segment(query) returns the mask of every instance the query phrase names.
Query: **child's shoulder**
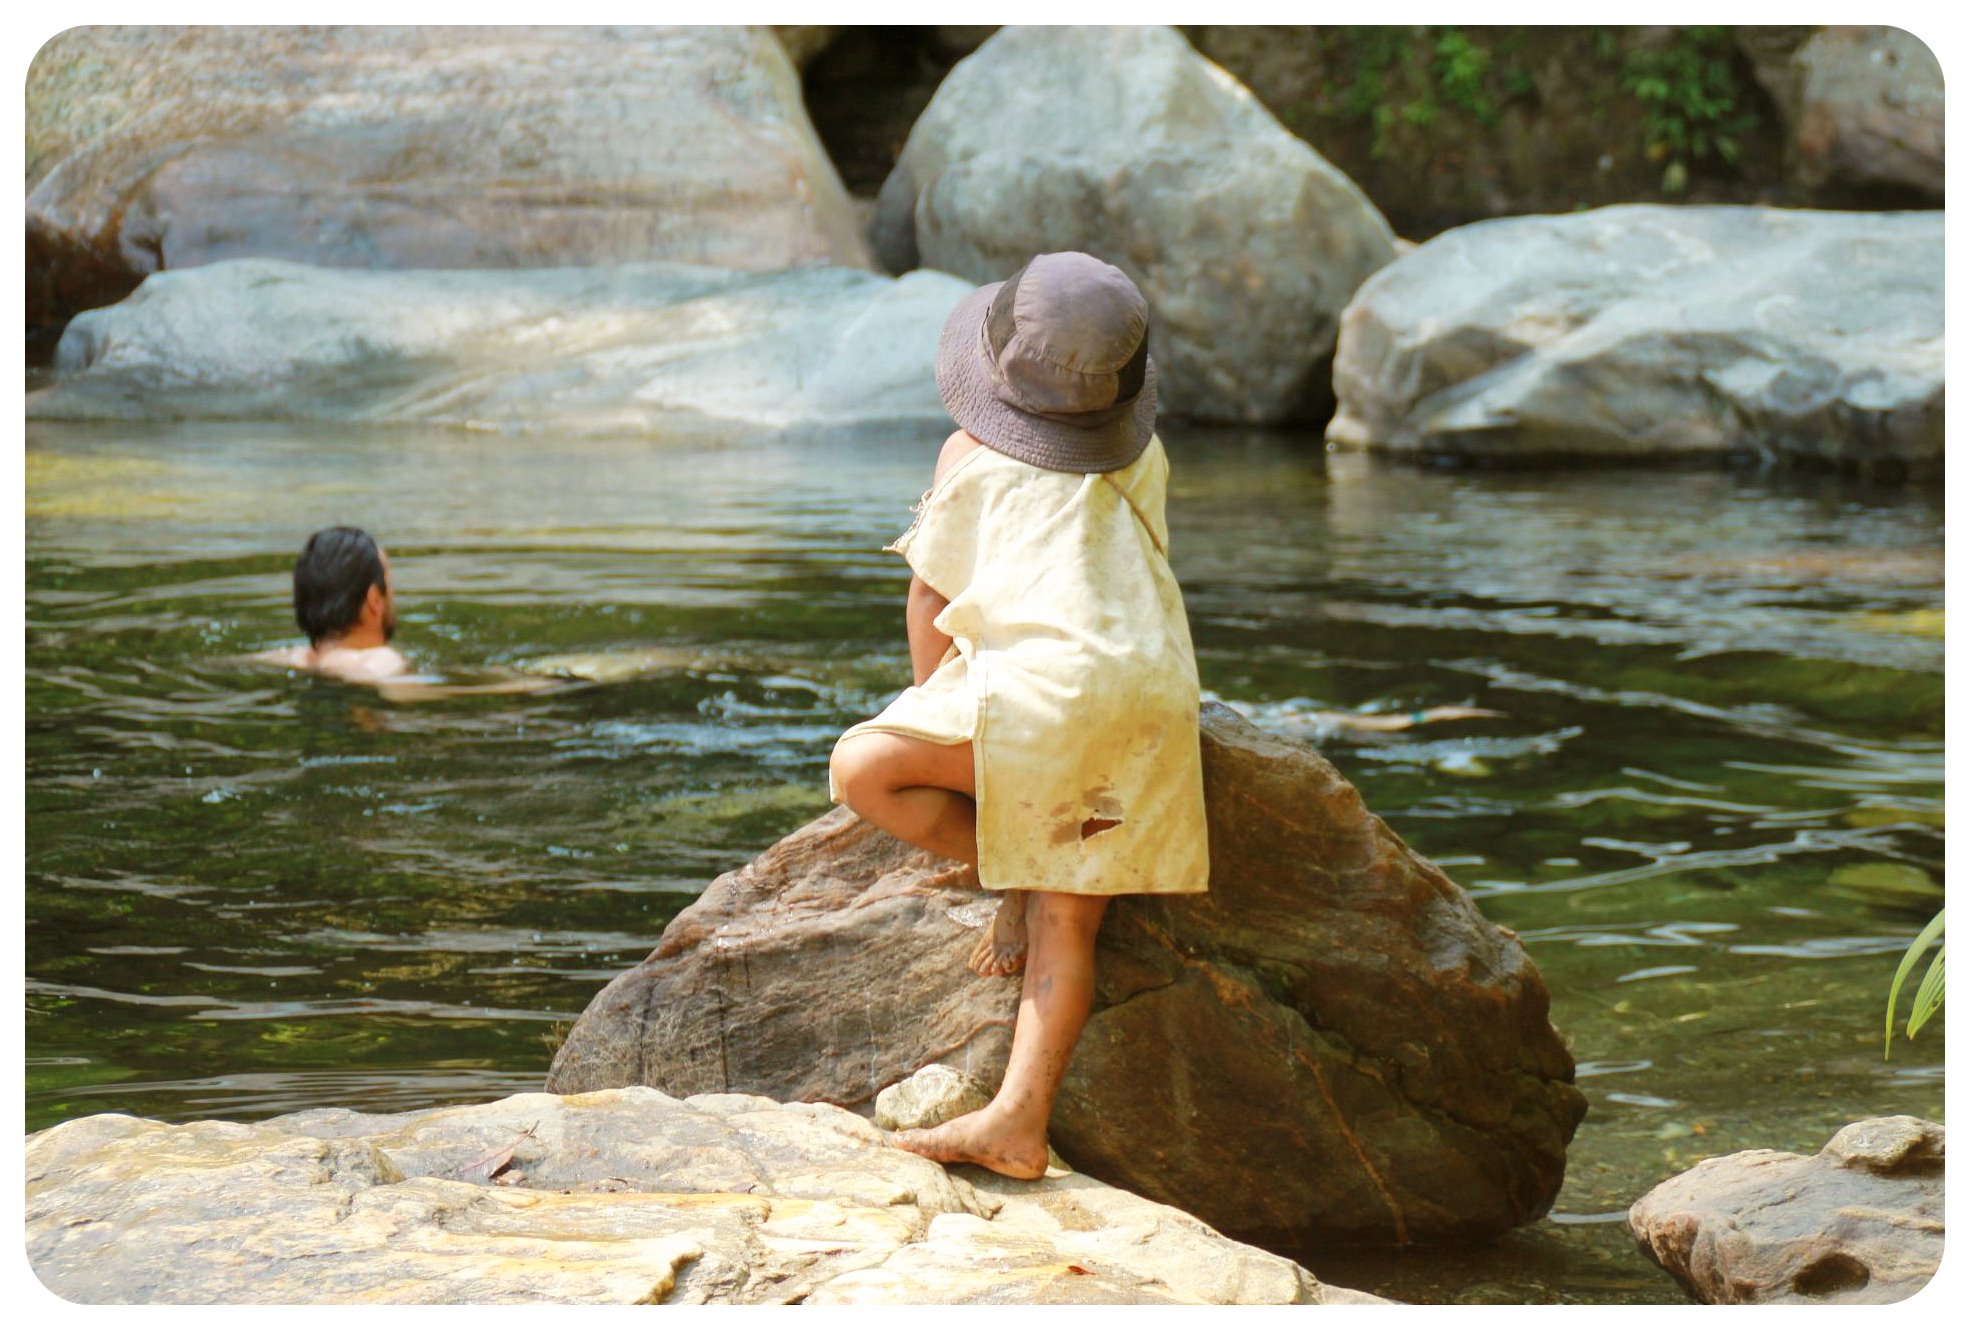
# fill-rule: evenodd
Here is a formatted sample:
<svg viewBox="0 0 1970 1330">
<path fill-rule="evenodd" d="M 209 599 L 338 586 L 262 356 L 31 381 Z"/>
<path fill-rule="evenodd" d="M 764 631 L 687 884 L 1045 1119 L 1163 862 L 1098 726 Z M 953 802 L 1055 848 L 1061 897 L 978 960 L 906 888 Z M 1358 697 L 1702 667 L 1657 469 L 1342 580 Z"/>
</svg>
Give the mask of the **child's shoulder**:
<svg viewBox="0 0 1970 1330">
<path fill-rule="evenodd" d="M 942 482 L 945 477 L 951 473 L 962 460 L 986 446 L 964 429 L 958 429 L 949 436 L 942 447 L 935 466 L 933 481 L 933 486 Z"/>
</svg>

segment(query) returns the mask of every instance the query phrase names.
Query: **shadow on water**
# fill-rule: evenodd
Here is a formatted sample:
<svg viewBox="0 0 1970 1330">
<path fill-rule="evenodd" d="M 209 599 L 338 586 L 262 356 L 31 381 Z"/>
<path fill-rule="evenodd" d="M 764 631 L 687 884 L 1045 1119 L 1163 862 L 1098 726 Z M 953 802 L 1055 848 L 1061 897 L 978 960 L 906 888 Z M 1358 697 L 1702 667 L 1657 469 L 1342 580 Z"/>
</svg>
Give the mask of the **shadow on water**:
<svg viewBox="0 0 1970 1330">
<path fill-rule="evenodd" d="M 34 425 L 27 454 L 27 1126 L 96 1111 L 249 1118 L 330 1102 L 388 1111 L 533 1089 L 564 1027 L 705 883 L 825 808 L 825 756 L 840 728 L 880 707 L 905 679 L 900 562 L 880 552 L 924 487 L 936 437 L 577 440 L 203 426 L 110 429 Z M 1720 471 L 1463 473 L 1385 466 L 1275 434 L 1173 430 L 1172 540 L 1207 689 L 1271 728 L 1317 742 L 1401 835 L 1470 889 L 1490 917 L 1519 931 L 1550 986 L 1590 1104 L 1553 1215 L 1478 1253 L 1294 1252 L 1329 1280 L 1416 1301 L 1680 1301 L 1676 1287 L 1634 1253 L 1620 1217 L 1641 1191 L 1703 1156 L 1758 1146 L 1813 1151 L 1843 1122 L 1878 1113 L 1942 1114 L 1941 1029 L 1880 1059 L 1881 1005 L 1896 956 L 1942 899 L 1942 512 L 1926 492 Z M 399 703 L 227 660 L 293 640 L 285 575 L 307 531 L 339 520 L 369 526 L 392 549 L 402 604 L 400 643 L 424 670 L 467 680 L 550 664 L 604 680 L 536 696 Z M 1337 729 L 1323 711 L 1404 712 L 1453 703 L 1504 715 L 1375 735 Z"/>
</svg>

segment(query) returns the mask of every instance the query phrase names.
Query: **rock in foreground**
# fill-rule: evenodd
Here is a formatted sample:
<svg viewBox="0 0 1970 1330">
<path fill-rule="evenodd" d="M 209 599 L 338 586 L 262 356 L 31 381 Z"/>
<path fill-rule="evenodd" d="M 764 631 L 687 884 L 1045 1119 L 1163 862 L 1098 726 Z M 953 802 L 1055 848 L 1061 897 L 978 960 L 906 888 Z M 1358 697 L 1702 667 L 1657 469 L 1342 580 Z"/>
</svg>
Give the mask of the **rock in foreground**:
<svg viewBox="0 0 1970 1330">
<path fill-rule="evenodd" d="M 534 1093 L 478 1105 L 384 1116 L 324 1108 L 253 1124 L 207 1121 L 175 1126 L 115 1114 L 77 1119 L 27 1138 L 27 1255 L 38 1277 L 59 1296 L 81 1303 L 791 1303 L 895 1302 L 1088 1303 L 1304 1303 L 1377 1301 L 1368 1295 L 1324 1287 L 1295 1263 L 1227 1240 L 1185 1215 L 1079 1176 L 1016 1184 L 978 1174 L 975 1183 L 892 1147 L 868 1123 L 841 1109 L 725 1095 L 679 1101 L 640 1087 L 566 1099 Z"/>
<path fill-rule="evenodd" d="M 697 419 L 782 427 L 896 421 L 948 422 L 931 373 L 936 341 L 949 309 L 970 287 L 955 278 L 925 271 L 896 280 L 846 268 L 806 268 L 767 274 L 668 264 L 495 271 L 352 272 L 267 260 L 240 260 L 151 277 L 130 299 L 71 321 L 57 349 L 57 382 L 29 397 L 28 415 L 44 419 L 236 419 L 438 424 L 480 428 L 645 432 Z"/>
<path fill-rule="evenodd" d="M 1052 1118 L 1052 1144 L 1078 1169 L 1189 1211 L 1228 1233 L 1271 1241 L 1413 1242 L 1492 1235 L 1544 1213 L 1562 1181 L 1566 1145 L 1584 1109 L 1569 1053 L 1548 1020 L 1546 988 L 1515 937 L 1485 921 L 1467 895 L 1366 810 L 1355 790 L 1310 748 L 1264 734 L 1222 705 L 1204 708 L 1203 745 L 1213 884 L 1205 897 L 1119 898 L 1100 932 L 1097 1001 Z M 836 809 L 720 879 L 670 924 L 654 953 L 595 997 L 556 1056 L 547 1085 L 562 1092 L 644 1083 L 677 1095 L 731 1089 L 871 1110 L 878 1091 L 933 1062 L 997 1083 L 1008 1047 L 1018 983 L 973 976 L 964 961 L 993 908 L 992 898 L 957 888 L 953 869 Z"/>
<path fill-rule="evenodd" d="M 1705 1303 L 1892 1303 L 1918 1292 L 1937 1271 L 1943 1248 L 1944 1127 L 1909 1115 L 1856 1122 L 1836 1133 L 1817 1155 L 1809 1157 L 1773 1150 L 1752 1150 L 1709 1159 L 1655 1187 L 1632 1206 L 1627 1221 L 1640 1249 Z"/>
<path fill-rule="evenodd" d="M 1940 472 L 1943 446 L 1943 225 L 1941 212 L 1862 214 L 1748 208 L 1635 205 L 1564 216 L 1505 218 L 1446 231 L 1365 282 L 1344 315 L 1333 375 L 1340 408 L 1327 433 L 1333 442 L 1413 455 L 1522 464 L 1581 458 L 1659 460 L 1739 454 L 1827 462 L 1886 472 Z"/>
<path fill-rule="evenodd" d="M 982 283 L 1002 279 L 1035 253 L 1076 248 L 1117 264 L 1137 282 L 1152 308 L 1151 351 L 1158 365 L 1160 399 L 1171 414 L 1202 420 L 1268 422 L 1324 418 L 1329 397 L 1326 374 L 1340 311 L 1360 282 L 1393 256 L 1393 237 L 1380 213 L 1345 176 L 1281 126 L 1254 96 L 1167 26 L 1060 27 L 1005 27 L 952 69 L 913 128 L 880 197 L 874 229 L 878 257 L 894 272 L 927 265 Z"/>
<path fill-rule="evenodd" d="M 798 75 L 770 31 L 733 26 L 672 28 L 96 26 L 63 31 L 38 52 L 27 79 L 28 322 L 45 324 L 119 299 L 148 273 L 252 255 L 353 268 L 518 268 L 663 260 L 759 270 L 822 262 L 867 267 L 868 256 L 846 193 L 806 117 Z"/>
</svg>

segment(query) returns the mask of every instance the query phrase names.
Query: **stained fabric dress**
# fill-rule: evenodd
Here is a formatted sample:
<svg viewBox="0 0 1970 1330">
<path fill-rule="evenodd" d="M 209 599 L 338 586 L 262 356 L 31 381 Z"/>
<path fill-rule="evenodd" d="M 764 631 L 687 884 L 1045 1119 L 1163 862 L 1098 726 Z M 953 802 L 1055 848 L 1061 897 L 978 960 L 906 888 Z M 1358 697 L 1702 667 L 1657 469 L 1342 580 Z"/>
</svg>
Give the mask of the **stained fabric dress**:
<svg viewBox="0 0 1970 1330">
<path fill-rule="evenodd" d="M 1195 893 L 1207 890 L 1208 862 L 1198 729 L 1198 676 L 1182 598 L 1168 564 L 1164 509 L 1168 464 L 1160 440 L 1153 438 L 1134 463 L 1118 471 L 1082 475 L 1041 469 L 983 447 L 970 452 L 925 496 L 913 526 L 893 545 L 922 580 L 950 602 L 934 622 L 954 643 L 933 675 L 842 736 L 878 730 L 944 743 L 973 743 L 981 885 L 991 890 L 1034 889 L 1078 894 Z M 1090 818 L 1117 824 L 1084 837 Z"/>
</svg>

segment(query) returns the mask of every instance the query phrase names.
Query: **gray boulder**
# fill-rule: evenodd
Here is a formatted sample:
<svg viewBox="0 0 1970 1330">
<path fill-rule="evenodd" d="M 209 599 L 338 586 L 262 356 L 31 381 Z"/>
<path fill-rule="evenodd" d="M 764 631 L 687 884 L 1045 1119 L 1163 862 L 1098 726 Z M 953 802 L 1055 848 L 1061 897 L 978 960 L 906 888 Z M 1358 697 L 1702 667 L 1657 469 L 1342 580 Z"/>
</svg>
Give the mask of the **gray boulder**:
<svg viewBox="0 0 1970 1330">
<path fill-rule="evenodd" d="M 1913 187 L 1942 202 L 1944 190 L 1944 79 L 1938 60 L 1921 40 L 1898 27 L 1832 26 L 1810 38 L 1792 58 L 1798 86 L 1791 117 L 1804 180 L 1815 185 L 1831 181 L 1863 185 L 1886 184 Z"/>
<path fill-rule="evenodd" d="M 1710 1159 L 1660 1184 L 1632 1205 L 1627 1222 L 1641 1250 L 1705 1303 L 1892 1303 L 1918 1292 L 1937 1272 L 1943 1248 L 1944 1126 L 1907 1115 L 1858 1121 L 1838 1131 L 1818 1154 L 1810 1157 L 1773 1150 L 1752 1150 Z"/>
<path fill-rule="evenodd" d="M 917 122 L 879 198 L 873 231 L 878 256 L 892 272 L 928 265 L 979 283 L 998 280 L 1035 253 L 1078 248 L 1115 264 L 1137 281 L 1153 309 L 1151 348 L 1159 366 L 1164 406 L 1174 414 L 1202 420 L 1280 422 L 1323 415 L 1337 317 L 1356 286 L 1392 257 L 1393 238 L 1382 216 L 1348 179 L 1280 125 L 1252 94 L 1168 27 L 1004 27 L 952 69 Z"/>
<path fill-rule="evenodd" d="M 1658 460 L 1739 454 L 1829 462 L 1885 472 L 1939 471 L 1943 448 L 1943 225 L 1941 212 L 1866 214 L 1746 208 L 1637 205 L 1569 215 L 1499 219 L 1453 229 L 1415 249 L 1365 283 L 1345 313 L 1333 374 L 1340 408 L 1327 433 L 1331 442 L 1401 454 L 1525 464 L 1571 459 Z"/>
<path fill-rule="evenodd" d="M 1211 854 L 1211 892 L 1197 897 L 1122 897 L 1109 909 L 1099 937 L 1095 1005 L 1049 1124 L 1053 1146 L 1074 1166 L 1253 1241 L 1401 1243 L 1490 1237 L 1544 1213 L 1561 1184 L 1568 1141 L 1584 1110 L 1569 1052 L 1549 1021 L 1547 988 L 1514 935 L 1486 921 L 1470 898 L 1365 808 L 1357 791 L 1310 748 L 1266 734 L 1215 702 L 1203 708 L 1202 743 Z M 670 923 L 653 954 L 598 993 L 555 1054 L 546 1088 L 568 1093 L 642 1083 L 679 1095 L 728 1090 L 896 1113 L 879 1093 L 933 1062 L 995 1087 L 1003 1072 L 1020 985 L 973 975 L 965 959 L 993 912 L 993 898 L 961 886 L 966 875 L 837 808 L 718 880 Z"/>
<path fill-rule="evenodd" d="M 291 419 L 490 428 L 639 432 L 713 420 L 782 428 L 892 421 L 945 422 L 931 372 L 937 336 L 949 309 L 969 287 L 955 278 L 926 271 L 895 280 L 859 270 L 811 267 L 766 274 L 667 264 L 497 272 L 352 272 L 266 260 L 240 260 L 151 276 L 129 300 L 73 319 L 58 345 L 56 382 L 29 396 L 28 416 L 40 419 Z"/>
<path fill-rule="evenodd" d="M 77 1303 L 1340 1303 L 1380 1299 L 1322 1285 L 1294 1262 L 1230 1241 L 1182 1213 L 1076 1175 L 1018 1184 L 975 1172 L 968 1180 L 890 1146 L 878 1130 L 844 1109 L 722 1094 L 679 1100 L 643 1088 L 567 1098 L 532 1093 L 490 1103 L 384 1116 L 322 1108 L 250 1125 L 209 1120 L 177 1126 L 115 1114 L 76 1119 L 27 1138 L 27 1257 L 38 1278 L 57 1295 Z"/>
<path fill-rule="evenodd" d="M 1917 190 L 1941 204 L 1944 190 L 1944 80 L 1936 56 L 1920 39 L 1902 29 L 1887 26 L 1839 25 L 1818 28 L 1751 26 L 1736 29 L 1736 39 L 1783 116 L 1790 141 L 1793 168 L 1802 185 L 1831 192 L 1885 186 Z"/>
<path fill-rule="evenodd" d="M 670 28 L 99 26 L 67 29 L 38 52 L 27 77 L 28 321 L 43 324 L 122 298 L 145 274 L 251 255 L 354 268 L 515 268 L 663 260 L 762 270 L 816 262 L 867 267 L 869 258 L 844 190 L 805 114 L 798 74 L 770 30 L 739 27 Z"/>
</svg>

